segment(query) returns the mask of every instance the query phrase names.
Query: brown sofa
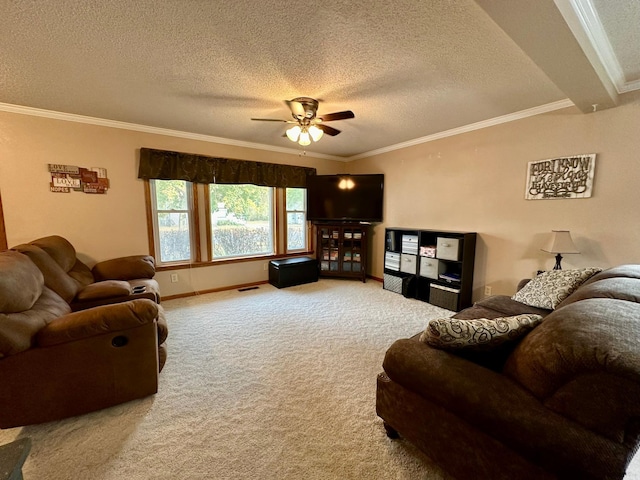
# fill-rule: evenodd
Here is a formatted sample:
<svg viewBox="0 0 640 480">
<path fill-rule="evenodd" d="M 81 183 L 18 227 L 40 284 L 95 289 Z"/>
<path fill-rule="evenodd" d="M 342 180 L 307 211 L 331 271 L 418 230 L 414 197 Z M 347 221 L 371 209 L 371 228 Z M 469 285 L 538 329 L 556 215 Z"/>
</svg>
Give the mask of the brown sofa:
<svg viewBox="0 0 640 480">
<path fill-rule="evenodd" d="M 158 375 L 165 362 L 167 327 L 162 308 L 159 304 L 143 295 L 107 295 L 103 292 L 89 301 L 112 302 L 104 305 L 72 311 L 75 302 L 81 303 L 80 292 L 97 282 L 88 281 L 100 268 L 93 273 L 76 259 L 70 268 L 72 255 L 67 241 L 57 236 L 0 253 L 0 429 L 50 421 L 85 413 L 157 393 Z M 145 260 L 131 257 L 123 263 L 135 271 L 131 265 Z M 144 285 L 155 287 L 152 278 L 140 279 Z"/>
<path fill-rule="evenodd" d="M 399 435 L 411 441 L 455 478 L 494 479 L 621 479 L 640 442 L 640 265 L 624 265 L 594 274 L 552 310 L 531 307 L 506 296 L 490 297 L 453 316 L 458 319 L 496 318 L 525 313 L 537 313 L 543 317 L 542 322 L 519 341 L 505 343 L 493 350 L 468 351 L 433 347 L 420 335 L 396 341 L 387 351 L 377 385 L 377 413 L 384 421 L 387 434 L 393 438 Z"/>
</svg>

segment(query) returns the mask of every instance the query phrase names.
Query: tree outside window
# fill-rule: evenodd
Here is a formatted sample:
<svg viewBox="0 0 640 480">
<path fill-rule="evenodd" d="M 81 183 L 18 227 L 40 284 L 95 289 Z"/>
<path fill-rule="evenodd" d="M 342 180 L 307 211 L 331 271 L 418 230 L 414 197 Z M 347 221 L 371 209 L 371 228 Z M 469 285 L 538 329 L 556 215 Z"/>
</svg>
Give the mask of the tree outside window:
<svg viewBox="0 0 640 480">
<path fill-rule="evenodd" d="M 227 185 L 209 184 L 210 197 L 211 225 L 213 258 L 222 258 L 274 254 L 273 196 L 273 188 L 253 185 Z"/>
</svg>

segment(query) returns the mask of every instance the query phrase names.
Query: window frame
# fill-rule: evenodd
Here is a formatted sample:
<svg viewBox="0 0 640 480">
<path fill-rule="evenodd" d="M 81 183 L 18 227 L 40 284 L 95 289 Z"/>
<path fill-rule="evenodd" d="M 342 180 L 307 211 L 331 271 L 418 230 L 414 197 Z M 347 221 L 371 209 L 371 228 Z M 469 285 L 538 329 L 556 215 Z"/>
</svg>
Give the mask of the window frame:
<svg viewBox="0 0 640 480">
<path fill-rule="evenodd" d="M 284 247 L 287 254 L 299 253 L 309 251 L 309 232 L 309 222 L 307 219 L 307 207 L 306 190 L 303 195 L 303 210 L 289 210 L 287 207 L 287 189 L 292 188 L 307 190 L 301 187 L 285 187 L 283 190 L 284 219 L 283 223 L 284 227 Z M 289 213 L 302 213 L 304 218 L 303 224 L 304 244 L 303 248 L 289 248 L 289 231 L 288 233 L 289 226 L 288 217 Z"/>
<path fill-rule="evenodd" d="M 200 267 L 247 262 L 305 254 L 314 254 L 312 247 L 312 226 L 307 219 L 306 224 L 306 250 L 297 250 L 288 252 L 286 248 L 286 218 L 282 221 L 283 213 L 286 217 L 285 187 L 272 187 L 272 209 L 273 239 L 274 253 L 270 254 L 237 257 L 213 258 L 210 222 L 210 192 L 207 184 L 192 183 L 193 232 L 191 240 L 194 244 L 195 258 L 190 261 L 180 261 L 162 264 L 156 251 L 156 229 L 153 222 L 154 213 L 151 183 L 154 179 L 145 179 L 145 196 L 147 216 L 147 226 L 149 242 L 149 252 L 156 260 L 156 271 L 173 270 L 189 267 Z"/>
<path fill-rule="evenodd" d="M 196 184 L 185 180 L 147 180 L 145 191 L 147 195 L 147 207 L 150 249 L 158 266 L 166 266 L 190 264 L 201 261 L 199 221 L 195 220 L 199 218 L 198 195 Z M 186 213 L 188 218 L 189 228 L 189 237 L 191 258 L 187 260 L 179 260 L 167 262 L 161 262 L 158 213 Z M 157 199 L 155 185 L 155 181 L 181 181 L 185 182 L 187 198 L 187 210 L 158 210 L 157 205 Z"/>
</svg>

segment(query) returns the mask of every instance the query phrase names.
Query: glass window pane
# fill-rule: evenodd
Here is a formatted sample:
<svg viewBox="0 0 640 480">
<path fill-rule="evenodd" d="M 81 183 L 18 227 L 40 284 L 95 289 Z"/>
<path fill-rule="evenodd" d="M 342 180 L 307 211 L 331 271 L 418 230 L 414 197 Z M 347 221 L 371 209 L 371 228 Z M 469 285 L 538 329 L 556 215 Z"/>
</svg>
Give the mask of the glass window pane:
<svg viewBox="0 0 640 480">
<path fill-rule="evenodd" d="M 292 250 L 305 249 L 306 244 L 305 237 L 306 228 L 305 223 L 305 214 L 298 212 L 287 212 L 287 249 Z"/>
<path fill-rule="evenodd" d="M 156 180 L 155 183 L 157 210 L 187 210 L 188 208 L 187 182 L 180 180 Z"/>
<path fill-rule="evenodd" d="M 210 196 L 213 258 L 256 255 L 260 254 L 269 254 L 274 252 L 273 244 L 272 193 L 272 188 L 252 185 L 223 185 L 211 184 L 210 189 Z"/>
<path fill-rule="evenodd" d="M 160 251 L 160 262 L 170 262 L 183 260 L 187 261 L 191 259 L 189 218 L 187 213 L 158 213 L 158 220 Z"/>
<path fill-rule="evenodd" d="M 304 210 L 306 189 L 300 188 L 286 188 L 286 211 L 295 210 L 302 211 Z"/>
</svg>

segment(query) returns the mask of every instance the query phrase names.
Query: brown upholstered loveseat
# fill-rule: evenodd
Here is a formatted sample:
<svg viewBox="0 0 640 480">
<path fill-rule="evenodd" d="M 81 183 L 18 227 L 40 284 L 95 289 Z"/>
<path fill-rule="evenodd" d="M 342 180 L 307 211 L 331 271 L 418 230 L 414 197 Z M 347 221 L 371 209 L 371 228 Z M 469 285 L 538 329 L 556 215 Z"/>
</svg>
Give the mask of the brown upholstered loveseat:
<svg viewBox="0 0 640 480">
<path fill-rule="evenodd" d="M 116 281 L 101 285 L 93 280 L 103 267 L 94 268 L 94 273 L 77 259 L 73 247 L 61 237 L 48 237 L 0 254 L 0 429 L 49 421 L 85 413 L 149 395 L 157 392 L 158 376 L 166 358 L 165 342 L 167 329 L 162 308 L 158 303 L 157 284 L 152 278 L 154 268 L 144 256 L 128 257 L 122 262 L 124 277 L 141 272 L 146 278 Z M 137 281 L 150 288 L 141 294 L 134 294 L 124 284 L 135 285 Z M 86 302 L 106 304 L 89 308 L 81 294 L 88 289 L 92 291 Z M 117 262 L 111 261 L 105 264 L 111 275 Z"/>
<path fill-rule="evenodd" d="M 377 388 L 377 413 L 383 419 L 389 436 L 402 436 L 416 445 L 456 479 L 621 479 L 640 442 L 640 265 L 624 265 L 594 274 L 552 310 L 535 308 L 518 302 L 507 296 L 490 297 L 455 315 L 459 319 L 495 318 L 526 313 L 538 313 L 543 321 L 519 341 L 492 351 L 467 352 L 433 347 L 420 335 L 396 341 L 386 353 Z"/>
<path fill-rule="evenodd" d="M 74 311 L 111 303 L 117 303 L 146 297 L 160 304 L 159 284 L 153 278 L 155 274 L 155 265 L 153 257 L 146 255 L 136 255 L 99 262 L 91 269 L 77 257 L 75 249 L 71 243 L 61 236 L 54 235 L 35 240 L 29 243 L 16 246 L 11 249 L 27 255 L 43 273 L 45 285 L 54 291 L 70 304 Z"/>
</svg>

